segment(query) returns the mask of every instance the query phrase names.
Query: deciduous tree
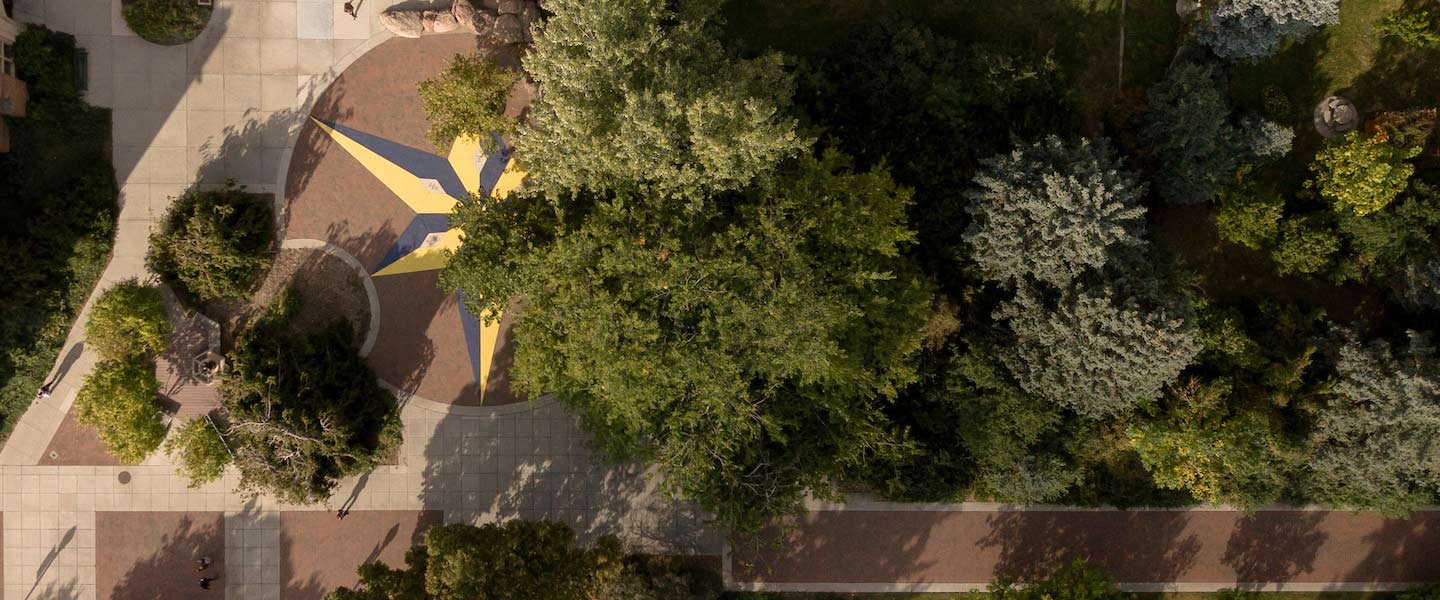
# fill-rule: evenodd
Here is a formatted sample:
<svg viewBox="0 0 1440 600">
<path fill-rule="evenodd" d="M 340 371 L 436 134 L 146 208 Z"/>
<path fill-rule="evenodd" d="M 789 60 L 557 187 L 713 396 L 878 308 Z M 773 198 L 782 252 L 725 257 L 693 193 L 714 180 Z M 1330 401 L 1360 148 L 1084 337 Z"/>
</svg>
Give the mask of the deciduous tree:
<svg viewBox="0 0 1440 600">
<path fill-rule="evenodd" d="M 1346 135 L 1342 140 L 1328 145 L 1317 154 L 1311 169 L 1316 176 L 1312 184 L 1323 198 L 1331 202 L 1336 211 L 1348 211 L 1358 216 L 1364 216 L 1385 208 L 1404 190 L 1415 169 L 1407 160 L 1419 154 L 1420 148 L 1402 148 L 1391 145 L 1375 137 L 1367 137 L 1357 130 Z"/>
<path fill-rule="evenodd" d="M 139 463 L 160 446 L 165 439 L 165 431 L 157 405 L 158 389 L 153 363 L 143 357 L 133 356 L 101 361 L 85 379 L 74 405 L 76 420 L 82 424 L 96 429 L 112 455 L 124 463 Z"/>
<path fill-rule="evenodd" d="M 131 278 L 116 283 L 101 294 L 93 306 L 85 325 L 86 342 L 104 357 L 117 360 L 132 357 L 152 357 L 164 351 L 168 346 L 171 327 L 159 290 L 154 287 L 141 285 L 137 279 Z"/>
<path fill-rule="evenodd" d="M 446 65 L 440 76 L 418 83 L 418 93 L 429 122 L 428 139 L 437 147 L 447 150 L 457 137 L 464 135 L 476 137 L 487 147 L 494 148 L 494 135 L 509 134 L 516 128 L 517 121 L 504 115 L 510 89 L 520 79 L 521 74 L 481 55 L 456 54 Z"/>
<path fill-rule="evenodd" d="M 786 115 L 793 86 L 775 53 L 748 60 L 733 59 L 714 35 L 714 22 L 721 0 L 627 0 L 612 2 L 553 0 L 545 4 L 551 16 L 538 28 L 535 43 L 524 59 L 525 70 L 544 90 L 517 142 L 522 159 L 537 183 L 556 190 L 642 186 L 664 196 L 691 196 L 693 202 L 708 193 L 740 189 L 757 177 L 769 174 L 784 159 L 797 156 L 810 145 L 797 131 L 795 120 Z"/>
</svg>

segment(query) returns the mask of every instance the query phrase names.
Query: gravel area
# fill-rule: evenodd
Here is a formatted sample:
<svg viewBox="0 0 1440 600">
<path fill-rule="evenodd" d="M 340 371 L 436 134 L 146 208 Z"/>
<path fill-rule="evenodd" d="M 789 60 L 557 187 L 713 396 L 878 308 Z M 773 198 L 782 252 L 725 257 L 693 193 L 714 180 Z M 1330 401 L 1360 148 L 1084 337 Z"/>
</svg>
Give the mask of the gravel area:
<svg viewBox="0 0 1440 600">
<path fill-rule="evenodd" d="M 242 330 L 288 286 L 293 287 L 301 296 L 301 310 L 292 323 L 294 332 L 305 333 L 319 330 L 341 318 L 348 320 L 355 329 L 354 343 L 358 347 L 363 343 L 370 318 L 369 304 L 361 276 L 342 260 L 316 249 L 283 249 L 278 254 L 262 282 L 249 299 L 213 302 L 205 307 L 205 313 L 222 325 L 224 346 L 229 349 L 236 333 Z"/>
</svg>

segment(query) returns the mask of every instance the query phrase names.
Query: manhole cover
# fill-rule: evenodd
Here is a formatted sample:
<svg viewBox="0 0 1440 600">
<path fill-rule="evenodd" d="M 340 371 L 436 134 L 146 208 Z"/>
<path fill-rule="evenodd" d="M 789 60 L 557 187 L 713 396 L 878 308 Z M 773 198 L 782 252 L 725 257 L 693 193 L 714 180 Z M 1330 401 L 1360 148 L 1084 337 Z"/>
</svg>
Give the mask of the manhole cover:
<svg viewBox="0 0 1440 600">
<path fill-rule="evenodd" d="M 127 471 L 121 471 L 118 476 L 119 483 L 124 484 L 128 484 L 131 480 L 131 474 Z"/>
<path fill-rule="evenodd" d="M 55 451 L 51 451 L 48 456 L 53 460 L 57 460 L 59 457 L 59 453 Z"/>
</svg>

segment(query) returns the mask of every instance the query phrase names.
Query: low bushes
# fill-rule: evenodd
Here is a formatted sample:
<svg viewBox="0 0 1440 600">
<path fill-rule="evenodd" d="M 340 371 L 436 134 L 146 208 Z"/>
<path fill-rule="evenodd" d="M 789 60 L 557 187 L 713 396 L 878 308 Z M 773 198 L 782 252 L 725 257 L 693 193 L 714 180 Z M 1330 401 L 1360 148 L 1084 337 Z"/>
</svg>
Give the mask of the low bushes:
<svg viewBox="0 0 1440 600">
<path fill-rule="evenodd" d="M 153 356 L 165 350 L 171 327 L 158 289 L 142 285 L 134 278 L 117 283 L 105 291 L 95 303 L 85 327 L 87 343 L 105 357 L 118 358 L 133 356 Z"/>
<path fill-rule="evenodd" d="M 509 90 L 520 79 L 520 73 L 497 64 L 478 55 L 469 56 L 456 54 L 439 76 L 419 83 L 419 94 L 430 123 L 428 137 L 437 147 L 446 148 L 460 135 L 476 135 L 487 148 L 493 146 L 492 134 L 508 134 L 516 127 L 516 121 L 504 115 Z"/>
</svg>

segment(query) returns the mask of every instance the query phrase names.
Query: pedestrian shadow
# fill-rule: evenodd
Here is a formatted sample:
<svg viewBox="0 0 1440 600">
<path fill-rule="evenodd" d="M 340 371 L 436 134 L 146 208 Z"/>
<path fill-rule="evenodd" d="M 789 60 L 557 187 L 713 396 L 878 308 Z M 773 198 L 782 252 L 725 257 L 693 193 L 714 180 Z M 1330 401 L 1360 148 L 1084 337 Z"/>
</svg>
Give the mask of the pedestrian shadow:
<svg viewBox="0 0 1440 600">
<path fill-rule="evenodd" d="M 52 387 L 62 381 L 82 354 L 84 347 L 84 341 L 74 343 L 60 363 L 55 373 L 50 378 L 49 383 Z"/>
<path fill-rule="evenodd" d="M 64 535 L 60 541 L 49 551 L 36 570 L 35 577 L 36 580 L 27 594 L 25 598 L 30 598 L 43 580 L 45 575 L 54 564 L 58 557 L 76 536 L 77 527 L 72 526 Z"/>
</svg>

